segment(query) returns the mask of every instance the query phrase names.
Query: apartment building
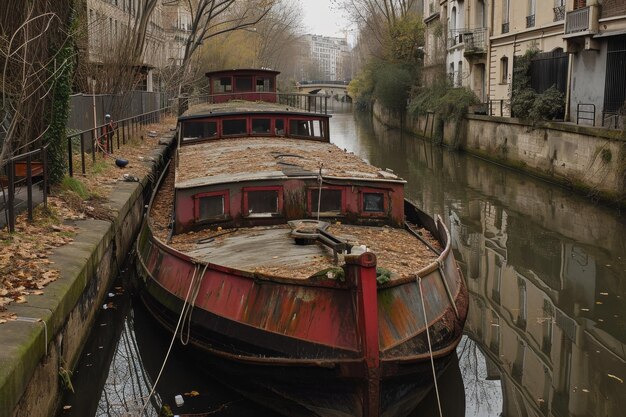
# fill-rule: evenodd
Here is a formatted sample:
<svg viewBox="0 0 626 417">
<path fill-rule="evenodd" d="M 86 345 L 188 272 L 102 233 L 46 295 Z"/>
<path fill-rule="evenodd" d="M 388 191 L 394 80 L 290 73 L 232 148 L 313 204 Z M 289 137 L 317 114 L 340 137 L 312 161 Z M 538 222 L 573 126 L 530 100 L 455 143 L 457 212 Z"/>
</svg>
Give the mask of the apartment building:
<svg viewBox="0 0 626 417">
<path fill-rule="evenodd" d="M 565 14 L 564 37 L 571 60 L 570 93 L 569 102 L 571 109 L 570 121 L 614 128 L 623 128 L 626 108 L 626 0 L 569 0 Z"/>
<path fill-rule="evenodd" d="M 348 67 L 347 63 L 344 58 L 348 54 L 350 49 L 346 38 L 324 36 L 320 35 L 307 34 L 304 41 L 309 45 L 311 62 L 317 67 L 319 75 L 326 81 L 344 80 Z"/>
<path fill-rule="evenodd" d="M 489 44 L 489 99 L 497 101 L 504 101 L 507 105 L 494 107 L 505 116 L 511 115 L 509 107 L 514 59 L 532 48 L 540 50 L 534 61 L 535 66 L 531 80 L 532 87 L 540 93 L 554 86 L 565 95 L 567 94 L 567 62 L 566 43 L 563 37 L 564 32 L 565 0 L 526 0 L 522 1 L 506 0 L 496 0 L 493 5 Z"/>
<path fill-rule="evenodd" d="M 140 0 L 84 0 L 87 25 L 87 55 L 90 64 L 101 67 L 112 64 L 132 65 L 139 67 L 142 79 L 139 87 L 146 91 L 158 91 L 160 74 L 165 67 L 182 65 L 187 40 L 190 34 L 192 19 L 186 1 L 160 0 L 151 14 L 146 31 L 145 43 L 140 62 L 128 63 L 125 54 L 129 51 L 127 43 L 133 39 L 131 34 L 141 15 L 144 2 Z"/>
<path fill-rule="evenodd" d="M 423 13 L 425 27 L 423 59 L 424 66 L 423 71 L 423 81 L 425 85 L 430 85 L 436 81 L 446 70 L 446 58 L 447 58 L 445 29 L 446 27 L 446 19 L 442 18 L 440 10 L 440 0 L 424 0 Z"/>
</svg>

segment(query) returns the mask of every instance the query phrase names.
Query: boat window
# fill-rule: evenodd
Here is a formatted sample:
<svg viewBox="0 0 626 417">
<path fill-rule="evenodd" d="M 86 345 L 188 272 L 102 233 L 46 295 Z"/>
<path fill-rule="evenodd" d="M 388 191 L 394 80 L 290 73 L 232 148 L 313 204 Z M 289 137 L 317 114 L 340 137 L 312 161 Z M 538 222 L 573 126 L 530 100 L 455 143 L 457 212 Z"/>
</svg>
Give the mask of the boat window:
<svg viewBox="0 0 626 417">
<path fill-rule="evenodd" d="M 284 136 L 285 134 L 285 123 L 284 119 L 276 119 L 275 122 L 275 135 L 280 136 Z"/>
<path fill-rule="evenodd" d="M 247 134 L 247 123 L 246 119 L 227 119 L 222 121 L 222 135 L 224 136 L 243 135 Z"/>
<path fill-rule="evenodd" d="M 232 81 L 231 77 L 221 77 L 223 78 L 216 79 L 214 80 L 213 85 L 213 93 L 218 93 L 231 92 L 232 90 Z"/>
<path fill-rule="evenodd" d="M 187 141 L 197 139 L 208 138 L 213 137 L 217 135 L 217 122 L 213 121 L 187 121 L 182 124 L 183 130 L 183 141 Z"/>
<path fill-rule="evenodd" d="M 261 119 L 253 118 L 252 121 L 252 133 L 255 134 L 268 134 L 268 136 L 271 132 L 270 126 L 271 124 L 271 119 L 267 118 L 268 119 Z"/>
<path fill-rule="evenodd" d="M 291 136 L 310 137 L 320 138 L 324 137 L 324 131 L 322 128 L 322 120 L 309 120 L 291 119 L 289 126 Z"/>
<path fill-rule="evenodd" d="M 229 213 L 229 202 L 228 191 L 217 191 L 219 192 L 214 192 L 199 194 L 194 196 L 195 206 L 194 208 L 196 221 L 200 221 L 213 220 L 223 218 Z"/>
<path fill-rule="evenodd" d="M 250 217 L 270 217 L 279 214 L 281 209 L 281 200 L 280 187 L 264 187 L 264 188 L 252 190 L 244 190 L 244 212 Z"/>
<path fill-rule="evenodd" d="M 319 203 L 319 213 L 336 214 L 340 214 L 342 211 L 342 202 L 343 190 L 339 189 L 331 189 L 323 188 L 321 191 L 321 203 Z M 317 188 L 313 188 L 309 190 L 310 196 L 310 213 L 318 213 L 319 189 Z"/>
<path fill-rule="evenodd" d="M 256 81 L 256 91 L 259 92 L 269 92 L 273 91 L 273 85 L 272 78 L 267 77 L 269 78 L 257 78 Z"/>
<path fill-rule="evenodd" d="M 235 77 L 235 92 L 250 92 L 254 91 L 253 86 L 252 77 L 248 76 L 246 77 Z"/>
<path fill-rule="evenodd" d="M 363 212 L 384 212 L 384 193 L 363 193 Z"/>
</svg>

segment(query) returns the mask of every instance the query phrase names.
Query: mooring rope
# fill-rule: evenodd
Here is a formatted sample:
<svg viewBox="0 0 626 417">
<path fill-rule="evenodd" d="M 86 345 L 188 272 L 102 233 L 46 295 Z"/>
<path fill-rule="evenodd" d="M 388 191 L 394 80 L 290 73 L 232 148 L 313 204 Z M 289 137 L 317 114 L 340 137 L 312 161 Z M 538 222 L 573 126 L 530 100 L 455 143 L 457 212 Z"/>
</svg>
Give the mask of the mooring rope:
<svg viewBox="0 0 626 417">
<path fill-rule="evenodd" d="M 425 320 L 426 332 L 429 350 L 431 364 L 433 377 L 434 382 L 439 413 L 439 417 L 443 417 L 441 404 L 436 374 L 432 349 L 431 341 L 429 333 L 429 326 L 425 306 L 423 292 L 422 284 L 422 280 L 419 275 L 417 278 L 421 301 L 424 319 Z"/>
<path fill-rule="evenodd" d="M 141 411 L 139 415 L 143 416 L 150 399 L 154 394 L 156 390 L 157 385 L 161 377 L 170 354 L 179 328 L 182 321 L 186 306 L 189 300 L 189 297 L 192 291 L 197 274 L 199 270 L 199 264 L 196 264 L 194 270 L 190 283 L 180 315 L 165 357 L 157 377 L 147 398 L 142 407 Z"/>
<path fill-rule="evenodd" d="M 197 298 L 203 278 L 208 267 L 208 263 L 206 263 L 202 272 L 199 276 L 196 277 L 195 282 L 192 282 L 193 290 L 190 301 L 184 307 L 183 317 L 182 322 L 183 323 L 180 334 L 180 341 L 182 345 L 186 346 L 189 342 L 191 330 L 191 320 L 192 312 L 195 306 L 195 302 Z M 187 327 L 187 336 L 185 339 L 183 335 L 185 327 Z"/>
</svg>

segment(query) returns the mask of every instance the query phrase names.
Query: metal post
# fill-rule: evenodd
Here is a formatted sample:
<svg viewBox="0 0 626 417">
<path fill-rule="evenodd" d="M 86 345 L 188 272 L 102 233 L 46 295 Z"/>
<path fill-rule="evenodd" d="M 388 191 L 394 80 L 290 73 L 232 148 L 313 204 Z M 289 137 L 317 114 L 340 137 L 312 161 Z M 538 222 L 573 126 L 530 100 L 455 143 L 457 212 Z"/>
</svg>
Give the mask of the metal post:
<svg viewBox="0 0 626 417">
<path fill-rule="evenodd" d="M 117 145 L 117 149 L 120 149 L 120 143 L 119 134 L 119 130 L 117 126 L 115 128 L 115 132 Z"/>
<path fill-rule="evenodd" d="M 95 164 L 96 158 L 96 154 L 97 138 L 96 134 L 97 134 L 95 130 L 93 130 L 92 133 L 92 160 Z"/>
<path fill-rule="evenodd" d="M 8 224 L 9 232 L 12 233 L 15 231 L 15 206 L 14 208 L 15 200 L 15 186 L 14 182 L 15 180 L 14 161 L 10 160 L 8 167 L 9 170 L 8 175 Z"/>
<path fill-rule="evenodd" d="M 81 163 L 81 169 L 83 176 L 86 174 L 85 152 L 84 138 L 84 132 L 80 134 L 80 143 Z"/>
<path fill-rule="evenodd" d="M 32 158 L 29 153 L 26 160 L 26 173 L 27 195 L 27 202 L 28 220 L 31 221 L 33 220 L 33 207 L 32 184 Z"/>
<path fill-rule="evenodd" d="M 504 117 L 503 116 L 503 106 L 504 100 L 502 100 L 504 99 L 500 100 L 500 116 Z"/>
<path fill-rule="evenodd" d="M 47 208 L 48 185 L 48 161 L 47 146 L 43 146 L 42 149 L 43 174 L 43 200 L 44 208 Z"/>
<path fill-rule="evenodd" d="M 72 145 L 72 141 L 73 137 L 69 137 L 67 145 L 68 149 L 68 164 L 69 176 L 73 178 L 73 160 L 72 155 L 73 157 Z"/>
</svg>

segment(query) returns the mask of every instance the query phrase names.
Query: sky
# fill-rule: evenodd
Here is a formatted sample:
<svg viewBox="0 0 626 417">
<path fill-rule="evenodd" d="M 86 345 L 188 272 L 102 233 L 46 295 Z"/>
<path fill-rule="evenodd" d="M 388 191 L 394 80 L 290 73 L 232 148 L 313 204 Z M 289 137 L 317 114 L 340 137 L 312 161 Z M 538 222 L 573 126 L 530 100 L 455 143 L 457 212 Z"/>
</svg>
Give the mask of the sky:
<svg viewBox="0 0 626 417">
<path fill-rule="evenodd" d="M 343 16 L 344 13 L 335 7 L 331 9 L 331 0 L 299 0 L 304 13 L 304 24 L 307 29 L 307 33 L 329 36 L 343 36 L 343 30 L 349 26 L 349 22 Z"/>
</svg>

